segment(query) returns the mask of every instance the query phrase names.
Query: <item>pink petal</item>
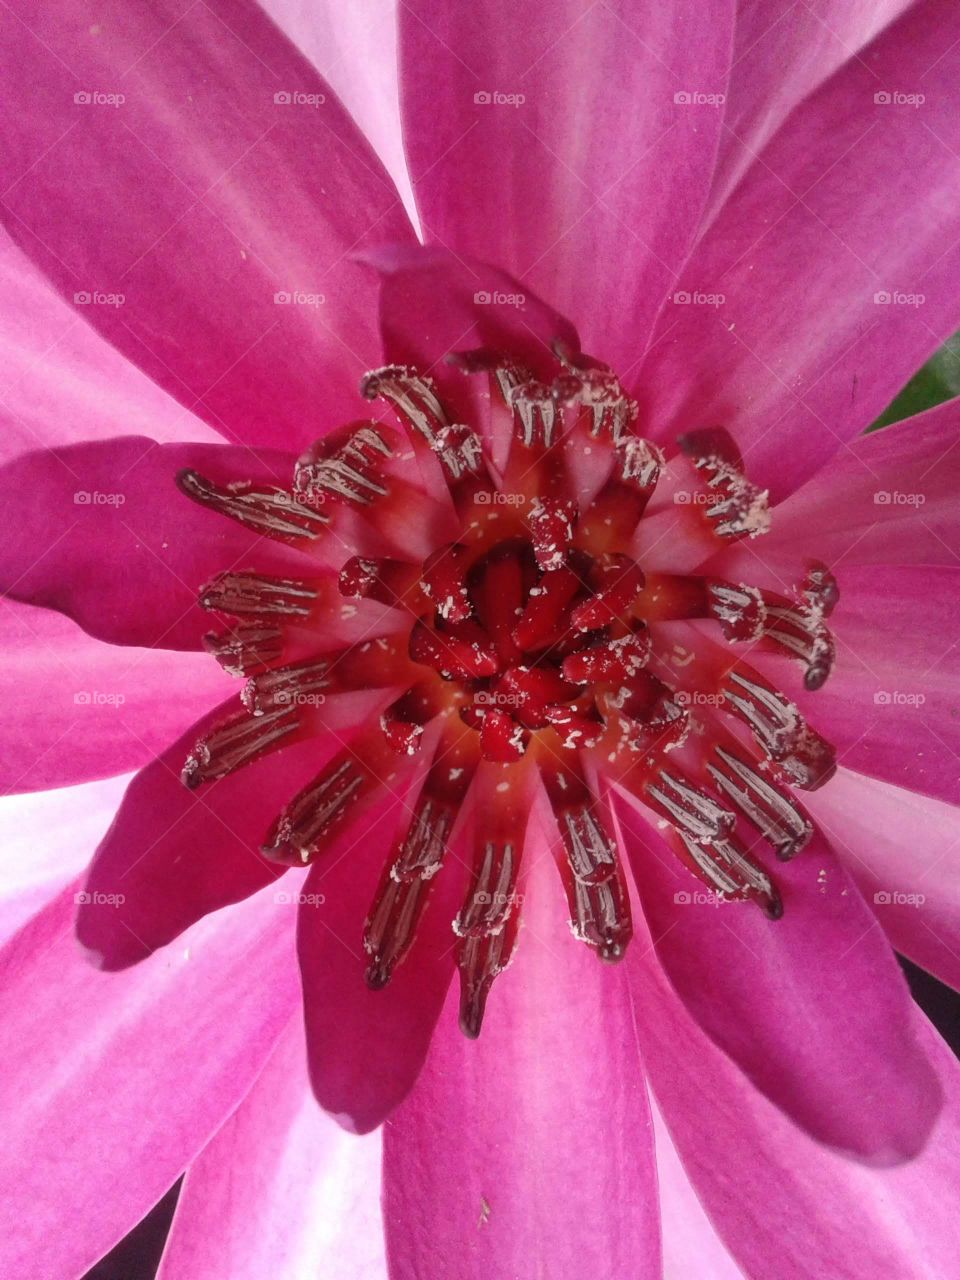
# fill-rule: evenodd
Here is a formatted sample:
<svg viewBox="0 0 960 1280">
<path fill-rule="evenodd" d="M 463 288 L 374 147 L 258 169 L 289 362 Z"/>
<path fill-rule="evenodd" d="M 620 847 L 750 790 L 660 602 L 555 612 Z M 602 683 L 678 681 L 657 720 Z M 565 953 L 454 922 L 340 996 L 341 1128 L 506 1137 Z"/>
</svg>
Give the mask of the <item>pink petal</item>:
<svg viewBox="0 0 960 1280">
<path fill-rule="evenodd" d="M 5 654 L 0 680 L 5 747 L 0 768 L 0 792 L 35 791 L 113 775 L 143 766 L 228 691 L 229 680 L 208 655 L 129 649 L 123 651 L 86 636 L 72 621 L 56 613 L 0 600 L 0 638 Z"/>
<path fill-rule="evenodd" d="M 948 1101 L 922 1152 L 912 1161 L 887 1169 L 870 1169 L 821 1145 L 800 1130 L 756 1089 L 734 1064 L 697 1026 L 651 954 L 635 943 L 625 962 L 652 1087 L 689 1176 L 721 1238 L 746 1274 L 788 1280 L 808 1280 L 812 1275 L 841 1276 L 846 1280 L 875 1280 L 879 1276 L 912 1280 L 952 1274 L 960 1238 L 957 1216 L 944 1190 L 960 1177 L 957 1067 L 948 1048 L 917 1013 L 914 1024 L 937 1070 Z"/>
<path fill-rule="evenodd" d="M 33 795 L 0 798 L 0 938 L 4 941 L 54 898 L 81 873 L 116 812 L 127 779 L 114 779 Z"/>
<path fill-rule="evenodd" d="M 311 1079 L 316 1098 L 347 1130 L 363 1134 L 381 1124 L 407 1093 L 420 1071 L 454 971 L 452 922 L 467 890 L 464 865 L 459 856 L 449 854 L 434 882 L 426 911 L 418 926 L 415 943 L 384 989 L 371 992 L 363 978 L 369 961 L 362 944 L 364 922 L 372 906 L 393 845 L 413 817 L 413 800 L 388 791 L 373 819 L 352 826 L 331 842 L 305 883 L 299 917 L 298 940 Z"/>
<path fill-rule="evenodd" d="M 723 422 L 741 443 L 751 478 L 781 496 L 795 488 L 876 417 L 960 320 L 957 281 L 960 264 L 960 126 L 952 97 L 960 65 L 960 46 L 944 39 L 943 12 L 936 3 L 918 3 L 798 107 L 751 167 L 684 269 L 677 286 L 683 296 L 706 298 L 703 304 L 669 305 L 638 380 L 645 415 L 658 436 L 672 436 L 704 423 Z M 925 94 L 923 105 L 875 102 L 876 93 Z"/>
<path fill-rule="evenodd" d="M 444 1275 L 464 1280 L 529 1275 L 533 1266 L 544 1276 L 660 1277 L 661 1271 L 652 1129 L 642 1068 L 622 970 L 603 967 L 566 928 L 564 905 L 550 855 L 535 844 L 517 956 L 509 970 L 496 980 L 479 1040 L 467 1041 L 457 1029 L 456 993 L 450 994 L 419 1082 L 386 1127 L 384 1139 L 384 1201 L 391 1274 L 395 1280 Z"/>
<path fill-rule="evenodd" d="M 251 0 L 216 0 L 191 6 L 169 0 L 132 8 L 121 0 L 107 0 L 97 8 L 94 36 L 88 11 L 71 0 L 56 0 L 39 12 L 29 0 L 18 0 L 10 12 L 7 93 L 20 107 L 11 115 L 3 218 L 12 236 L 112 343 L 189 409 L 232 439 L 297 447 L 355 415 L 356 382 L 377 356 L 373 290 L 349 254 L 363 239 L 410 239 L 409 225 L 392 183 L 352 122 L 313 68 Z"/>
<path fill-rule="evenodd" d="M 656 1158 L 664 1254 L 663 1269 L 664 1280 L 689 1280 L 693 1275 L 699 1280 L 742 1280 L 743 1275 L 716 1233 L 686 1173 L 659 1109 L 651 1097 L 651 1108 L 656 1139 Z"/>
<path fill-rule="evenodd" d="M 622 840 L 631 861 L 659 961 L 683 1003 L 704 1030 L 758 1089 L 813 1137 L 880 1164 L 916 1156 L 934 1124 L 942 1099 L 935 1075 L 912 1030 L 913 1007 L 908 989 L 884 936 L 862 898 L 824 842 L 809 846 L 794 862 L 778 865 L 774 874 L 783 898 L 783 919 L 773 922 L 749 902 L 718 906 L 671 854 L 634 808 L 621 804 Z"/>
<path fill-rule="evenodd" d="M 690 91 L 722 96 L 726 88 L 734 8 L 723 0 L 697 4 L 682 0 L 650 6 L 568 0 L 551 6 L 546 23 L 541 3 L 489 0 L 464 7 L 419 0 L 401 7 L 401 97 L 411 175 L 427 238 L 501 265 L 575 320 L 590 351 L 626 373 L 639 357 L 664 293 L 686 256 L 709 184 L 723 115 L 718 106 L 677 101 Z M 495 99 L 497 95 L 523 95 L 520 104 Z"/>
<path fill-rule="evenodd" d="M 315 67 L 346 108 L 388 172 L 412 221 L 417 215 L 403 148 L 398 97 L 397 28 L 396 6 L 389 0 L 355 0 L 349 6 L 330 0 L 259 0 L 261 6 Z"/>
<path fill-rule="evenodd" d="M 110 970 L 134 964 L 174 939 L 204 915 L 245 898 L 274 881 L 285 868 L 261 855 L 260 848 L 272 823 L 287 802 L 315 776 L 326 760 L 341 744 L 338 736 L 315 738 L 287 748 L 192 792 L 181 782 L 180 773 L 192 748 L 203 733 L 240 706 L 237 699 L 214 709 L 133 779 L 110 831 L 98 848 L 85 885 L 86 897 L 78 915 L 78 937 L 97 963 Z"/>
<path fill-rule="evenodd" d="M 955 807 L 867 777 L 841 767 L 831 784 L 808 797 L 808 808 L 825 830 L 895 948 L 951 986 L 960 990 L 960 878 L 958 874 L 960 811 Z"/>
<path fill-rule="evenodd" d="M 266 1277 L 324 1276 L 324 1280 L 380 1280 L 386 1273 L 379 1199 L 380 1141 L 378 1134 L 362 1139 L 343 1133 L 319 1108 L 306 1079 L 304 1039 L 301 1020 L 297 1013 L 284 1030 L 263 1071 L 240 1106 L 191 1165 L 183 1186 L 158 1278 L 162 1280 L 194 1280 L 208 1276 L 229 1276 L 231 1280 L 262 1280 Z"/>
<path fill-rule="evenodd" d="M 5 301 L 0 317 L 0 398 L 4 419 L 0 442 L 4 459 L 34 448 L 134 432 L 148 434 L 159 441 L 220 439 L 218 434 L 187 412 L 106 341 L 84 320 L 87 310 L 61 298 L 30 259 L 17 246 L 6 231 L 0 230 L 0 290 Z"/>
<path fill-rule="evenodd" d="M 111 643 L 181 649 L 199 648 L 201 635 L 213 629 L 210 615 L 197 606 L 198 590 L 216 573 L 237 567 L 297 576 L 308 562 L 295 553 L 193 503 L 177 490 L 174 480 L 179 469 L 190 466 L 217 480 L 250 479 L 289 484 L 294 460 L 287 455 L 255 456 L 245 448 L 202 444 L 162 445 L 138 436 L 25 454 L 0 470 L 0 498 L 7 514 L 5 534 L 0 550 L 0 588 L 15 599 L 65 612 L 90 634 Z"/>
<path fill-rule="evenodd" d="M 754 159 L 795 108 L 849 60 L 857 57 L 879 32 L 909 7 L 913 0 L 871 0 L 867 3 L 851 3 L 847 0 L 820 0 L 815 4 L 784 6 L 776 0 L 755 0 L 738 8 L 735 45 L 716 174 L 711 195 L 709 221 L 723 204 Z"/>
<path fill-rule="evenodd" d="M 41 1258 L 44 1277 L 80 1276 L 124 1235 L 167 1190 L 249 1091 L 297 1000 L 289 930 L 281 927 L 283 910 L 259 899 L 197 926 L 175 955 L 157 956 L 129 973 L 106 975 L 89 966 L 73 938 L 74 889 L 70 888 L 0 951 L 0 1048 L 4 1061 L 0 1097 L 6 1119 L 0 1172 L 6 1189 L 0 1221 L 0 1272 L 6 1275 L 37 1275 Z"/>
<path fill-rule="evenodd" d="M 960 477 L 960 401 L 952 400 L 908 420 L 855 439 L 774 511 L 770 533 L 747 548 L 734 548 L 716 563 L 727 573 L 751 573 L 753 581 L 768 577 L 771 587 L 791 580 L 798 573 L 798 559 L 819 558 L 835 569 L 840 581 L 842 599 L 847 564 L 933 564 L 957 565 L 960 542 L 960 510 L 956 498 Z"/>
</svg>

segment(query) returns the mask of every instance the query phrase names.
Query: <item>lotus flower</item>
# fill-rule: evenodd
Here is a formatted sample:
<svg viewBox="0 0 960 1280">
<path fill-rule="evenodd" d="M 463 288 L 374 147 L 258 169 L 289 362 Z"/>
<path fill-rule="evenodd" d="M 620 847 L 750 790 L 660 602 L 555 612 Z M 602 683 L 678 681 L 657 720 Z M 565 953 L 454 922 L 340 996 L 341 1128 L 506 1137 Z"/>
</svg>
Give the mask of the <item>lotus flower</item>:
<svg viewBox="0 0 960 1280">
<path fill-rule="evenodd" d="M 956 404 L 872 435 L 863 431 L 958 322 L 957 17 L 942 0 L 878 4 L 610 3 L 309 6 L 236 0 L 23 4 L 6 5 L 9 139 L 4 217 L 5 452 L 0 580 L 8 638 L 7 783 L 12 792 L 88 785 L 23 801 L 8 852 L 2 996 L 6 1275 L 81 1276 L 188 1170 L 160 1273 L 165 1280 L 356 1275 L 435 1276 L 943 1276 L 956 1268 L 957 1075 L 951 1054 L 913 1006 L 893 949 L 960 987 L 956 863 Z"/>
</svg>

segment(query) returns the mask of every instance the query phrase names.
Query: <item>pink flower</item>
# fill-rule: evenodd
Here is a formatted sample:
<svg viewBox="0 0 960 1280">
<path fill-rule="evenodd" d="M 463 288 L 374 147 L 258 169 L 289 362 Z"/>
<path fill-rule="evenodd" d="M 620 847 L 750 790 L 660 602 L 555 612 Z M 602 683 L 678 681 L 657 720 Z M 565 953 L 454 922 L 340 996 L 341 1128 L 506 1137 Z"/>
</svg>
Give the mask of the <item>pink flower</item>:
<svg viewBox="0 0 960 1280">
<path fill-rule="evenodd" d="M 24 808 L 3 907 L 4 1275 L 80 1276 L 189 1168 L 161 1273 L 165 1280 L 383 1273 L 377 1137 L 356 1138 L 383 1125 L 383 1223 L 391 1275 L 946 1276 L 955 1265 L 957 1228 L 943 1189 L 957 1184 L 957 1067 L 911 1001 L 892 948 L 958 987 L 959 918 L 953 879 L 960 720 L 956 714 L 957 409 L 951 403 L 874 436 L 861 433 L 957 322 L 957 20 L 943 3 L 800 7 L 679 0 L 640 12 L 628 4 L 301 7 L 276 1 L 17 4 L 7 14 L 10 139 L 2 250 L 8 364 L 0 583 L 11 656 L 6 781 L 13 792 L 88 782 L 86 812 L 59 795 Z M 113 776 L 139 767 L 86 875 L 87 853 L 117 805 Z"/>
</svg>

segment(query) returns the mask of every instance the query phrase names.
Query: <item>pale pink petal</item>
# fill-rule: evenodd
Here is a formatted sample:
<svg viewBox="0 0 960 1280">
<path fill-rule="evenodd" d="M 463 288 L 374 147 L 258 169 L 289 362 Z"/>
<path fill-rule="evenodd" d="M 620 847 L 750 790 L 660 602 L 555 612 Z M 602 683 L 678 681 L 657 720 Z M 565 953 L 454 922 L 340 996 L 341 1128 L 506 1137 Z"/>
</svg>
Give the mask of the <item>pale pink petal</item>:
<svg viewBox="0 0 960 1280">
<path fill-rule="evenodd" d="M 950 1051 L 917 1013 L 917 1030 L 939 1073 L 948 1101 L 922 1152 L 913 1160 L 889 1169 L 871 1169 L 812 1140 L 767 1101 L 698 1027 L 677 997 L 651 952 L 636 943 L 625 961 L 651 1085 L 688 1174 L 721 1239 L 746 1274 L 788 1280 L 809 1280 L 810 1276 L 842 1276 L 844 1280 L 924 1280 L 952 1273 L 960 1240 L 960 1228 L 950 1197 L 943 1192 L 960 1177 L 957 1065 Z"/>
<path fill-rule="evenodd" d="M 575 320 L 590 352 L 627 372 L 640 356 L 663 295 L 687 254 L 710 182 L 722 118 L 733 29 L 733 5 L 721 0 L 677 0 L 648 6 L 569 0 L 551 6 L 547 22 L 541 3 L 493 0 L 462 6 L 421 0 L 401 6 L 401 98 L 410 171 L 426 238 L 501 265 Z M 691 91 L 711 101 L 689 102 Z"/>
<path fill-rule="evenodd" d="M 883 933 L 852 882 L 822 840 L 810 845 L 795 861 L 777 866 L 773 874 L 783 899 L 783 918 L 772 922 L 752 903 L 719 904 L 704 891 L 636 810 L 625 804 L 620 806 L 621 840 L 629 856 L 659 960 L 683 1003 L 704 1030 L 758 1089 L 813 1137 L 880 1164 L 914 1157 L 922 1147 L 943 1102 L 935 1075 L 912 1030 L 913 1006 L 907 986 Z"/>
<path fill-rule="evenodd" d="M 38 269 L 4 230 L 0 230 L 0 291 L 5 302 L 0 313 L 0 401 L 3 417 L 0 445 L 3 459 L 42 446 L 103 438 L 124 433 L 144 433 L 159 441 L 220 439 L 219 434 L 184 409 L 106 341 L 87 321 L 89 309 L 60 297 Z"/>
<path fill-rule="evenodd" d="M 957 990 L 960 986 L 960 809 L 842 768 L 828 786 L 808 797 L 808 806 L 872 906 L 893 947 Z"/>
<path fill-rule="evenodd" d="M 66 616 L 0 599 L 0 640 L 5 654 L 0 674 L 0 698 L 5 712 L 0 728 L 4 744 L 0 759 L 0 792 L 34 791 L 112 775 L 143 766 L 230 690 L 230 680 L 206 653 L 171 653 L 154 649 L 120 649 L 90 638 Z"/>
<path fill-rule="evenodd" d="M 450 994 L 417 1086 L 386 1127 L 384 1138 L 384 1202 L 391 1275 L 396 1280 L 415 1280 L 427 1276 L 457 1276 L 459 1280 L 530 1275 L 532 1266 L 546 1276 L 660 1277 L 661 1271 L 652 1123 L 623 971 L 605 966 L 570 934 L 553 861 L 543 846 L 527 849 L 532 862 L 517 954 L 511 968 L 495 982 L 479 1040 L 469 1041 L 458 1031 L 456 993 Z"/>
<path fill-rule="evenodd" d="M 62 891 L 83 869 L 116 812 L 127 778 L 112 778 L 108 780 L 27 796 L 0 797 L 0 936 L 4 941 Z"/>
<path fill-rule="evenodd" d="M 255 455 L 244 447 L 201 444 L 161 445 L 142 437 L 128 437 L 25 454 L 0 469 L 0 491 L 5 512 L 4 540 L 0 546 L 0 589 L 17 600 L 65 612 L 92 635 L 112 643 L 178 649 L 199 649 L 202 635 L 214 629 L 211 616 L 197 605 L 198 592 L 216 573 L 234 568 L 298 577 L 310 563 L 291 550 L 187 499 L 174 482 L 179 469 L 191 467 L 221 483 L 239 479 L 289 485 L 294 459 L 284 454 Z"/>
<path fill-rule="evenodd" d="M 252 0 L 157 0 L 146 7 L 105 0 L 93 15 L 75 0 L 58 0 L 39 9 L 29 0 L 15 0 L 8 13 L 6 91 L 19 106 L 9 117 L 3 221 L 13 237 L 106 337 L 186 407 L 232 439 L 298 447 L 356 414 L 353 399 L 360 374 L 377 361 L 374 290 L 350 254 L 364 239 L 411 239 L 412 231 L 393 185 L 364 139 L 313 67 Z"/>
<path fill-rule="evenodd" d="M 954 109 L 954 88 L 960 66 L 960 29 L 937 0 L 918 3 L 800 105 L 756 160 L 687 264 L 636 383 L 647 428 L 660 438 L 719 421 L 732 431 L 742 448 L 751 477 L 780 497 L 792 491 L 881 412 L 921 364 L 960 323 L 960 201 L 960 119 Z M 923 104 L 875 99 L 877 95 L 924 95 Z"/>
<path fill-rule="evenodd" d="M 158 956 L 125 974 L 104 974 L 89 965 L 73 937 L 74 891 L 72 886 L 0 951 L 0 1049 L 4 1060 L 0 1096 L 6 1119 L 0 1173 L 6 1189 L 0 1221 L 0 1273 L 52 1280 L 81 1275 L 139 1221 L 189 1165 L 250 1089 L 297 1002 L 291 931 L 282 927 L 285 909 L 258 899 L 198 925 L 173 955 Z"/>
<path fill-rule="evenodd" d="M 318 1106 L 307 1081 L 303 1030 L 300 1015 L 295 1013 L 247 1097 L 191 1165 L 182 1188 L 158 1278 L 162 1280 L 202 1280 L 206 1277 L 229 1276 L 231 1280 L 296 1280 L 313 1275 L 329 1280 L 381 1280 L 386 1274 L 379 1196 L 381 1144 L 379 1134 L 361 1138 L 344 1133 Z"/>
</svg>

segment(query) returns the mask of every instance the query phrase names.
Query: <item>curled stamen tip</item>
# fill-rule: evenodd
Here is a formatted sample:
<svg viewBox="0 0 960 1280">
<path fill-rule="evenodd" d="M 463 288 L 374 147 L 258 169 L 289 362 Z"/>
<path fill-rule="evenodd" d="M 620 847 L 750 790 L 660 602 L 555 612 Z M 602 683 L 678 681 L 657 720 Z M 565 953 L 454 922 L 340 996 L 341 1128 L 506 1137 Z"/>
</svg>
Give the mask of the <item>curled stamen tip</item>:
<svg viewBox="0 0 960 1280">
<path fill-rule="evenodd" d="M 486 991 L 481 987 L 472 990 L 466 989 L 462 990 L 459 1015 L 459 1025 L 462 1032 L 467 1038 L 475 1040 L 479 1037 L 482 1027 L 486 1002 Z"/>
<path fill-rule="evenodd" d="M 364 974 L 364 980 L 368 988 L 372 991 L 378 991 L 384 989 L 388 984 L 392 975 L 392 970 L 383 957 L 375 957 L 367 968 Z"/>
<path fill-rule="evenodd" d="M 781 919 L 784 913 L 784 908 L 782 899 L 777 891 L 772 889 L 769 895 L 758 895 L 757 900 L 758 904 L 766 917 L 773 921 Z"/>
</svg>

